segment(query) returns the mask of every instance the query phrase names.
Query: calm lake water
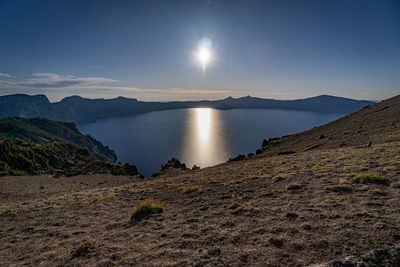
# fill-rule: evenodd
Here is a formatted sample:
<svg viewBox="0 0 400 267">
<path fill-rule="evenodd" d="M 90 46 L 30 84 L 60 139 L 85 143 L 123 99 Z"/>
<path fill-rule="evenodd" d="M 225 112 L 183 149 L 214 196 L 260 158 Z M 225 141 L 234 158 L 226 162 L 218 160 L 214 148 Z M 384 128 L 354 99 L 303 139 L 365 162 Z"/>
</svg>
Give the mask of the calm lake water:
<svg viewBox="0 0 400 267">
<path fill-rule="evenodd" d="M 290 134 L 309 129 L 327 123 L 340 117 L 344 114 L 319 113 L 302 111 L 281 110 L 251 109 L 217 110 L 209 108 L 194 108 L 162 111 L 147 113 L 135 116 L 109 118 L 92 123 L 78 126 L 81 132 L 91 135 L 115 151 L 119 161 L 136 165 L 141 173 L 148 176 L 159 170 L 161 165 L 167 162 L 170 158 L 174 157 L 185 163 L 189 167 L 196 165 L 202 167 L 210 166 L 225 162 L 231 157 L 241 154 L 254 153 L 261 145 L 263 139 Z"/>
</svg>

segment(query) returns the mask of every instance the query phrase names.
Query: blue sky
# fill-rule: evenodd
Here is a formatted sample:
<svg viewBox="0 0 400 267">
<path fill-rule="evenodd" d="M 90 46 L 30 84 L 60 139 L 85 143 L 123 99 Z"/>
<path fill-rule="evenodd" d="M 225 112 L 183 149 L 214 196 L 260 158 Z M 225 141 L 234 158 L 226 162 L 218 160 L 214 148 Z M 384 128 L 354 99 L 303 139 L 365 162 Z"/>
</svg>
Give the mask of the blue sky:
<svg viewBox="0 0 400 267">
<path fill-rule="evenodd" d="M 400 93 L 400 2 L 387 0 L 324 0 L 306 1 L 197 0 L 169 1 L 165 0 L 121 1 L 60 1 L 0 0 L 0 95 L 16 93 L 45 94 L 53 101 L 72 95 L 79 95 L 92 98 L 124 96 L 156 101 L 177 100 L 220 99 L 230 95 L 235 97 L 248 95 L 280 99 L 292 99 L 327 94 L 363 99 L 384 99 Z M 204 74 L 196 56 L 199 40 L 206 36 L 212 40 L 212 56 Z"/>
</svg>

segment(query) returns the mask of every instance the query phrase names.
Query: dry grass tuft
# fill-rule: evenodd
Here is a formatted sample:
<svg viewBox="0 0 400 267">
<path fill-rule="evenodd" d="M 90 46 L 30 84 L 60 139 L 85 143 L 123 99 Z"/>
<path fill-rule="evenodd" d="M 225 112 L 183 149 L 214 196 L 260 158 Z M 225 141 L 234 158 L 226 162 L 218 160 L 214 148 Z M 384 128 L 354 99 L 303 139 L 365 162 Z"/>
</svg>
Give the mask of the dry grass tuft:
<svg viewBox="0 0 400 267">
<path fill-rule="evenodd" d="M 148 199 L 140 204 L 133 212 L 131 218 L 131 220 L 140 220 L 151 215 L 152 214 L 165 212 L 166 208 L 162 203 L 156 202 L 152 199 Z"/>
<path fill-rule="evenodd" d="M 327 186 L 325 188 L 326 191 L 341 192 L 347 193 L 352 191 L 352 188 L 348 186 L 344 185 L 338 184 L 337 185 L 333 185 Z"/>
<path fill-rule="evenodd" d="M 315 145 L 311 145 L 303 148 L 301 151 L 302 152 L 308 151 L 316 148 L 319 147 L 319 144 L 313 144 Z"/>
<path fill-rule="evenodd" d="M 183 194 L 187 194 L 193 192 L 199 191 L 201 190 L 201 186 L 190 186 L 188 187 L 183 187 L 180 189 Z"/>
<path fill-rule="evenodd" d="M 379 174 L 369 173 L 360 173 L 362 174 L 358 174 L 355 178 L 352 179 L 352 183 L 361 184 L 388 184 L 388 180 L 386 177 L 378 175 Z"/>
</svg>

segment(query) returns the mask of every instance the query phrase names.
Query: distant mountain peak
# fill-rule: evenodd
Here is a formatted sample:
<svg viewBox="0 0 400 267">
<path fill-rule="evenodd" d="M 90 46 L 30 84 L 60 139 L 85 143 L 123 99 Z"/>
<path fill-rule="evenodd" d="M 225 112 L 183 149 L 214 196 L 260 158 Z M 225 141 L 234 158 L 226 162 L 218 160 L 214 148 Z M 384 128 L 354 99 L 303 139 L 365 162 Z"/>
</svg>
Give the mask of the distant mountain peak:
<svg viewBox="0 0 400 267">
<path fill-rule="evenodd" d="M 116 97 L 118 98 L 114 98 L 118 100 L 131 101 L 139 101 L 135 98 L 129 98 L 121 96 Z M 113 99 L 108 99 L 111 100 Z"/>
</svg>

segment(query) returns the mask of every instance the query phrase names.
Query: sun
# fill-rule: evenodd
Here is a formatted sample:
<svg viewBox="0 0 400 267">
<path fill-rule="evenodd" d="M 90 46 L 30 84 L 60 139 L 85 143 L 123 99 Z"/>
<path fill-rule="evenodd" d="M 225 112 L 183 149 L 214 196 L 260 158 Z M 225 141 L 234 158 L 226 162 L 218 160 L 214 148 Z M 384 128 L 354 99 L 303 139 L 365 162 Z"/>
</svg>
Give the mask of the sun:
<svg viewBox="0 0 400 267">
<path fill-rule="evenodd" d="M 203 71 L 205 74 L 206 66 L 210 63 L 212 54 L 211 51 L 212 42 L 211 41 L 209 38 L 204 38 L 199 41 L 199 46 L 197 54 L 197 57 L 202 67 Z"/>
<path fill-rule="evenodd" d="M 198 57 L 201 63 L 204 64 L 208 63 L 208 62 L 210 58 L 210 51 L 208 49 L 204 48 L 200 48 L 198 55 Z"/>
<path fill-rule="evenodd" d="M 206 68 L 207 65 L 210 61 L 211 57 L 211 53 L 210 49 L 206 48 L 199 48 L 198 54 L 198 58 L 202 66 L 203 70 L 204 73 Z"/>
</svg>

